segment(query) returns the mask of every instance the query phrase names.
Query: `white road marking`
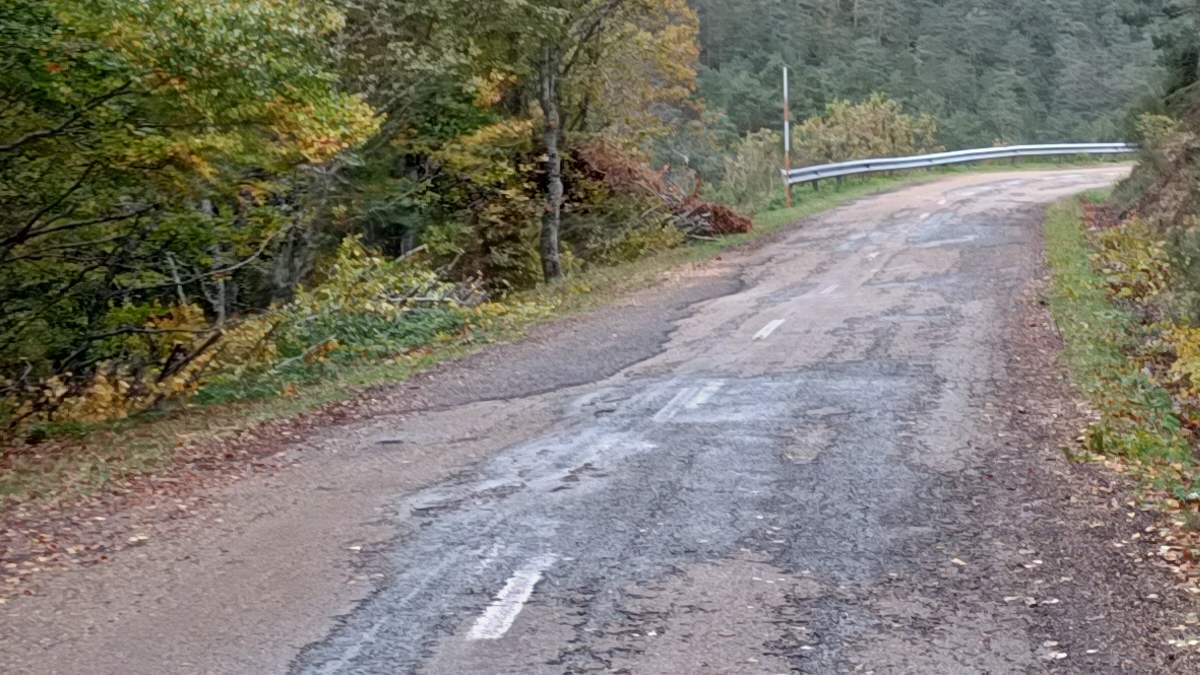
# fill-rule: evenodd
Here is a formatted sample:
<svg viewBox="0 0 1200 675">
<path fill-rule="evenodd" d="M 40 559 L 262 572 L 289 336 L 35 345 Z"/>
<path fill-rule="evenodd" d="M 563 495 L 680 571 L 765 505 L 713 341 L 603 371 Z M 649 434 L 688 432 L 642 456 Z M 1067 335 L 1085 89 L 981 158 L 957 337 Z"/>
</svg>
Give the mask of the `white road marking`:
<svg viewBox="0 0 1200 675">
<path fill-rule="evenodd" d="M 696 409 L 705 403 L 723 387 L 724 383 L 719 381 L 715 381 L 708 384 L 689 401 L 686 406 L 687 409 Z"/>
<path fill-rule="evenodd" d="M 821 291 L 819 295 L 826 296 L 831 294 L 838 289 L 839 286 L 836 284 L 834 284 L 829 287 Z"/>
<path fill-rule="evenodd" d="M 867 255 L 868 260 L 873 260 L 880 256 L 881 252 L 876 251 L 871 253 Z"/>
<path fill-rule="evenodd" d="M 557 561 L 558 557 L 550 553 L 532 558 L 526 566 L 515 572 L 496 596 L 492 603 L 476 621 L 467 636 L 467 640 L 492 640 L 499 639 L 507 633 L 530 598 L 543 573 Z"/>
<path fill-rule="evenodd" d="M 938 206 L 943 206 L 947 204 L 948 200 L 944 198 L 938 202 Z"/>
<path fill-rule="evenodd" d="M 920 216 L 920 221 L 924 221 L 931 217 L 932 213 L 925 213 Z"/>
<path fill-rule="evenodd" d="M 775 320 L 768 324 L 756 334 L 754 335 L 753 340 L 758 341 L 765 340 L 783 324 L 786 320 Z"/>
<path fill-rule="evenodd" d="M 653 421 L 658 422 L 663 422 L 671 419 L 682 405 L 693 397 L 697 395 L 696 388 L 685 388 L 677 393 L 659 412 L 654 415 Z"/>
</svg>

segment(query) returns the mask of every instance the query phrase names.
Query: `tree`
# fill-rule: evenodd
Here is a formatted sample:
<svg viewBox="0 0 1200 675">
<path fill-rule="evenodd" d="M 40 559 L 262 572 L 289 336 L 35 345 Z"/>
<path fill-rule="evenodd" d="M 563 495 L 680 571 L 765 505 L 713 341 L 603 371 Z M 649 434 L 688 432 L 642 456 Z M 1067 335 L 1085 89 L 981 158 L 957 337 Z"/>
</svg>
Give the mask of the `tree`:
<svg viewBox="0 0 1200 675">
<path fill-rule="evenodd" d="M 900 105 L 878 93 L 861 104 L 839 101 L 829 104 L 824 115 L 807 119 L 794 129 L 796 155 L 808 165 L 857 159 L 910 155 L 936 151 L 937 123 L 929 116 L 914 117 L 904 113 Z"/>
<path fill-rule="evenodd" d="M 1149 37 L 1181 45 L 1194 43 L 1195 27 L 1167 17 L 1196 0 L 1067 0 L 1051 3 L 1034 0 L 865 0 L 826 3 L 809 0 L 747 0 L 739 2 L 691 0 L 702 18 L 700 93 L 710 106 L 726 113 L 741 133 L 778 125 L 778 66 L 788 64 L 794 71 L 793 117 L 800 119 L 820 114 L 834 100 L 861 100 L 879 91 L 913 111 L 940 116 L 940 143 L 952 147 L 989 145 L 1000 138 L 1023 142 L 1112 139 L 1095 137 L 1119 126 L 1129 106 L 1139 98 L 1154 94 L 1162 78 Z M 1177 70 L 1194 73 L 1196 64 L 1186 48 L 1176 50 Z"/>
<path fill-rule="evenodd" d="M 671 0 L 553 0 L 530 5 L 538 47 L 531 52 L 542 119 L 542 147 L 545 153 L 545 206 L 541 224 L 539 249 L 544 279 L 549 281 L 561 278 L 560 234 L 564 194 L 563 175 L 563 147 L 567 121 L 573 119 L 576 129 L 584 129 L 590 122 L 593 129 L 602 130 L 615 124 L 622 127 L 626 139 L 631 133 L 646 134 L 651 126 L 647 114 L 658 104 L 686 100 L 693 92 L 695 73 L 690 66 L 697 56 L 695 45 L 696 18 L 684 3 Z M 623 105 L 601 108 L 605 101 L 620 100 Z M 623 86 L 604 86 L 615 80 Z"/>
<path fill-rule="evenodd" d="M 292 0 L 251 0 L 235 3 L 14 0 L 0 9 L 0 37 L 6 45 L 0 88 L 0 286 L 0 379 L 21 380 L 63 370 L 83 374 L 125 348 L 124 338 L 144 333 L 146 320 L 167 313 L 166 305 L 207 299 L 209 314 L 220 324 L 236 307 L 239 290 L 249 293 L 262 279 L 252 272 L 299 217 L 291 185 L 299 181 L 299 168 L 320 166 L 369 135 L 376 125 L 372 110 L 359 98 L 336 89 L 326 37 L 342 27 L 342 15 L 327 3 Z"/>
</svg>

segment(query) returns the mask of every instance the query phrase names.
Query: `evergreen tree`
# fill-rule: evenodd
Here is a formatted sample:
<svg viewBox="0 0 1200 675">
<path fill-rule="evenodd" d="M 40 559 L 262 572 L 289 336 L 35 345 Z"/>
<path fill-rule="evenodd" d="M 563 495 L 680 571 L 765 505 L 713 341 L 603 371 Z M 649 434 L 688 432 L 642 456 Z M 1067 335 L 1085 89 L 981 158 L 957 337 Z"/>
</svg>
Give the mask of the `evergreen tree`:
<svg viewBox="0 0 1200 675">
<path fill-rule="evenodd" d="M 990 145 L 994 142 L 1109 141 L 1121 135 L 1126 109 L 1137 100 L 1157 95 L 1164 68 L 1174 73 L 1172 88 L 1180 89 L 1195 81 L 1200 52 L 1196 47 L 1195 24 L 1178 19 L 1195 8 L 1196 0 L 1063 0 L 1052 3 L 1036 0 L 851 0 L 836 2 L 809 0 L 692 0 L 701 18 L 701 93 L 711 107 L 724 112 L 741 132 L 776 126 L 779 115 L 779 65 L 787 64 L 794 69 L 794 115 L 803 118 L 819 114 L 830 102 L 842 99 L 863 100 L 877 91 L 901 102 L 913 112 L 933 115 L 941 121 L 941 142 L 949 147 Z M 1164 48 L 1162 60 L 1155 53 L 1155 43 Z"/>
</svg>

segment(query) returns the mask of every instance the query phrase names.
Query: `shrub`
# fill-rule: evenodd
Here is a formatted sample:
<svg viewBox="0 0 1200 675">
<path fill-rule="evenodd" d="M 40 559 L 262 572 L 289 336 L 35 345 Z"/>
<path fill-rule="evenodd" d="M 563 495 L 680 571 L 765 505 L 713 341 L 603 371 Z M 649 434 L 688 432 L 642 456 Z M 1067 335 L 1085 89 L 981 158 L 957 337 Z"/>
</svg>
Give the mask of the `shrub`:
<svg viewBox="0 0 1200 675">
<path fill-rule="evenodd" d="M 901 105 L 881 94 L 875 94 L 865 101 L 857 104 L 846 101 L 836 101 L 828 105 L 824 115 L 805 120 L 794 129 L 794 146 L 795 156 L 801 165 L 808 165 L 868 158 L 902 156 L 941 150 L 936 143 L 938 128 L 935 119 L 928 115 L 913 116 L 904 113 Z"/>
<path fill-rule="evenodd" d="M 765 129 L 745 135 L 723 158 L 722 180 L 717 188 L 711 191 L 711 196 L 716 200 L 744 211 L 757 211 L 765 208 L 782 194 L 783 185 L 779 171 L 783 167 L 782 136 L 777 132 Z"/>
<path fill-rule="evenodd" d="M 345 238 L 318 284 L 298 291 L 293 301 L 265 312 L 213 327 L 198 306 L 178 305 L 147 312 L 135 307 L 121 315 L 122 322 L 145 315 L 140 328 L 113 336 L 109 352 L 121 356 L 97 365 L 90 377 L 76 382 L 68 374 L 56 375 L 29 387 L 13 389 L 0 404 L 10 424 L 96 422 L 120 419 L 170 400 L 219 401 L 278 393 L 283 385 L 316 380 L 327 373 L 327 364 L 343 364 L 359 360 L 388 358 L 463 330 L 475 316 L 472 308 L 486 298 L 474 285 L 442 282 L 433 271 L 408 260 L 385 259 L 362 245 L 358 237 Z"/>
<path fill-rule="evenodd" d="M 1136 219 L 1121 226 L 1104 231 L 1096 237 L 1098 249 L 1096 261 L 1114 297 L 1123 300 L 1145 301 L 1162 293 L 1172 286 L 1171 262 L 1166 245 L 1144 221 Z"/>
<path fill-rule="evenodd" d="M 1177 355 L 1170 369 L 1171 374 L 1190 396 L 1195 397 L 1200 395 L 1200 328 L 1185 326 L 1176 326 L 1167 333 L 1168 341 Z"/>
</svg>

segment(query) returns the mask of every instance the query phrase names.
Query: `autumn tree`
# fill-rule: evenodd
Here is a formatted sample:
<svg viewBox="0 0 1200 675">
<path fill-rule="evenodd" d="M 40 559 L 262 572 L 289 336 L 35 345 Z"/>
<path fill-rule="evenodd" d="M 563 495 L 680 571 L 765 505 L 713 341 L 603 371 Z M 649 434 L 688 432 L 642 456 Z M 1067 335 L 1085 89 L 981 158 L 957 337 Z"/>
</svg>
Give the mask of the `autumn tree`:
<svg viewBox="0 0 1200 675">
<path fill-rule="evenodd" d="M 907 115 L 898 103 L 877 93 L 863 102 L 855 104 L 845 101 L 836 101 L 828 105 L 824 114 L 806 120 L 794 128 L 794 144 L 796 156 L 808 165 L 856 159 L 903 156 L 937 151 L 937 123 L 932 117 Z"/>
<path fill-rule="evenodd" d="M 540 251 L 544 276 L 548 281 L 562 277 L 559 237 L 563 202 L 562 159 L 565 128 L 603 130 L 633 142 L 655 131 L 655 109 L 662 104 L 681 104 L 691 96 L 695 85 L 696 35 L 698 28 L 695 15 L 684 3 L 672 0 L 571 0 L 545 3 L 538 11 L 539 47 L 533 54 L 542 121 L 542 144 L 545 151 L 546 201 L 541 230 Z"/>
<path fill-rule="evenodd" d="M 10 387 L 57 370 L 82 373 L 124 350 L 125 338 L 147 332 L 146 323 L 174 304 L 200 303 L 218 325 L 238 306 L 237 294 L 251 294 L 267 284 L 264 266 L 272 247 L 299 218 L 296 186 L 303 182 L 299 168 L 319 166 L 372 133 L 374 113 L 359 97 L 338 91 L 325 38 L 341 29 L 343 16 L 328 3 L 293 0 L 252 0 L 236 3 L 13 0 L 0 9 L 0 38 L 5 44 L 0 90 L 0 368 Z"/>
</svg>

